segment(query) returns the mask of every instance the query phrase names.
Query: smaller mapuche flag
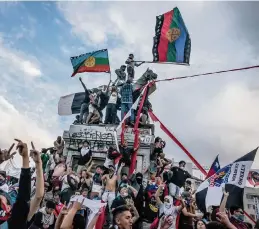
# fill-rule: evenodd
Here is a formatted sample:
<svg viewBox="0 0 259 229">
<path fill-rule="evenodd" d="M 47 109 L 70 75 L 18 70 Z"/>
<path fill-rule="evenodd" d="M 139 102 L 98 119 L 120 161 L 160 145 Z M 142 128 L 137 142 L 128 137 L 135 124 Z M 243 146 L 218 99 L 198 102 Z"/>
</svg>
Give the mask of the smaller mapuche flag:
<svg viewBox="0 0 259 229">
<path fill-rule="evenodd" d="M 190 59 L 191 47 L 191 40 L 189 34 L 182 17 L 180 12 L 177 7 L 172 10 L 162 15 L 156 17 L 155 35 L 154 39 L 153 50 L 153 58 L 154 62 L 172 62 L 182 64 L 189 64 Z"/>
<path fill-rule="evenodd" d="M 106 49 L 102 49 L 104 50 L 93 51 L 95 52 L 88 53 L 73 57 L 70 57 L 73 68 L 74 71 L 71 77 L 75 76 L 77 73 L 90 72 L 104 72 L 109 73 L 110 71 L 109 59 L 108 54 L 108 50 Z"/>
</svg>

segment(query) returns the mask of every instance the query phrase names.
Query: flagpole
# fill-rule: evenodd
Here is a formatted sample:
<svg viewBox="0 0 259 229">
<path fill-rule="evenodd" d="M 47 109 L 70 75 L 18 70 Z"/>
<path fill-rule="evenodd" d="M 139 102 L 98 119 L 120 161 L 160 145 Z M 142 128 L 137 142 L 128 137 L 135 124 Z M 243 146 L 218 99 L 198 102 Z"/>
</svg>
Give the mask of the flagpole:
<svg viewBox="0 0 259 229">
<path fill-rule="evenodd" d="M 165 62 L 151 61 L 142 61 L 136 60 L 138 61 L 132 61 L 135 62 L 141 62 L 145 63 L 158 64 L 169 64 L 178 65 L 189 66 L 191 65 L 187 63 L 183 63 L 171 62 Z"/>
<path fill-rule="evenodd" d="M 111 82 L 111 68 L 109 58 L 109 53 L 107 48 L 108 61 L 110 69 L 109 73 L 110 77 L 110 81 L 108 82 Z"/>
</svg>

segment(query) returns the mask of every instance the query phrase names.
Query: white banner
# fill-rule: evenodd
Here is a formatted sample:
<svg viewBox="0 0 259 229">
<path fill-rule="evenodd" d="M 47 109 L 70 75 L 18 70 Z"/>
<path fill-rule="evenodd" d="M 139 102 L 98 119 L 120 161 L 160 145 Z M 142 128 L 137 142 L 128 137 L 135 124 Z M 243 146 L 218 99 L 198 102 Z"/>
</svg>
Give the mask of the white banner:
<svg viewBox="0 0 259 229">
<path fill-rule="evenodd" d="M 256 220 L 258 220 L 259 218 L 259 202 L 258 197 L 254 197 L 255 209 Z"/>
</svg>

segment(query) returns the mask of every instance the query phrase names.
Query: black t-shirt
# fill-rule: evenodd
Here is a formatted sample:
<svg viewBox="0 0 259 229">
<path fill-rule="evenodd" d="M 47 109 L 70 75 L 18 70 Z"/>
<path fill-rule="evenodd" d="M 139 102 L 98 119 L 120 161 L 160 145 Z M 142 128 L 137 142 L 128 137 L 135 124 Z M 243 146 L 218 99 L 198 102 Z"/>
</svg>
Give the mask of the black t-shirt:
<svg viewBox="0 0 259 229">
<path fill-rule="evenodd" d="M 87 90 L 85 90 L 85 99 L 84 97 L 83 103 L 87 103 L 87 105 L 90 101 L 89 95 L 90 95 L 89 91 Z"/>
<path fill-rule="evenodd" d="M 131 164 L 131 156 L 134 151 L 134 149 L 133 148 L 125 147 L 127 148 L 121 147 L 120 146 L 120 151 L 122 155 L 122 157 L 120 161 L 126 164 L 124 165 L 127 167 L 129 167 Z"/>
<path fill-rule="evenodd" d="M 83 166 L 88 162 L 90 161 L 88 160 L 90 160 L 92 156 L 92 152 L 90 148 L 88 152 L 89 153 L 87 153 L 83 156 L 82 157 L 81 150 L 83 148 L 79 148 L 78 150 L 80 153 L 80 157 L 78 161 L 78 165 Z"/>
<path fill-rule="evenodd" d="M 172 183 L 181 188 L 182 187 L 184 186 L 186 179 L 193 177 L 186 171 L 178 167 L 173 167 L 172 169 L 171 167 L 171 172 L 172 170 L 173 174 L 170 180 L 170 183 Z"/>
<path fill-rule="evenodd" d="M 108 97 L 105 93 L 101 93 L 100 96 L 100 102 L 99 109 L 102 110 L 105 108 L 109 100 L 109 95 Z"/>
</svg>

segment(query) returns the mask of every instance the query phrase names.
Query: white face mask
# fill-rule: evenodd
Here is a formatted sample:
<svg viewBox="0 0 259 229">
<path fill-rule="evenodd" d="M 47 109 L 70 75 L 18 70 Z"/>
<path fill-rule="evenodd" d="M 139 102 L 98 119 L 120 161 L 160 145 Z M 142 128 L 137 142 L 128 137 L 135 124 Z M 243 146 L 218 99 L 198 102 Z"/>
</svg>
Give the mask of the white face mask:
<svg viewBox="0 0 259 229">
<path fill-rule="evenodd" d="M 166 202 L 167 203 L 164 203 L 165 208 L 169 209 L 171 206 L 171 204 Z"/>
</svg>

